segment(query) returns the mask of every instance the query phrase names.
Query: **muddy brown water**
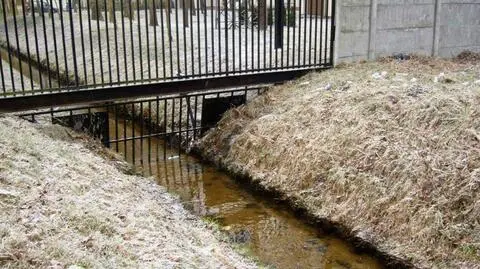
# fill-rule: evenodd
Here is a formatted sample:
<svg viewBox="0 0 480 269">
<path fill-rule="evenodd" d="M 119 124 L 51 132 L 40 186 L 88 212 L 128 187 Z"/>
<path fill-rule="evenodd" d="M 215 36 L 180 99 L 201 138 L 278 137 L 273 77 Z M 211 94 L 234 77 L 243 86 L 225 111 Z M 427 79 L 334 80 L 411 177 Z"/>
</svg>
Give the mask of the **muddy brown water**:
<svg viewBox="0 0 480 269">
<path fill-rule="evenodd" d="M 345 242 L 333 236 L 321 234 L 315 228 L 296 218 L 290 210 L 269 200 L 252 193 L 226 174 L 210 166 L 204 164 L 194 157 L 179 153 L 178 149 L 168 149 L 164 152 L 164 141 L 156 138 L 135 140 L 135 146 L 132 141 L 111 144 L 111 148 L 126 156 L 128 162 L 133 163 L 133 148 L 135 148 L 135 168 L 146 176 L 152 176 L 170 192 L 177 194 L 186 208 L 195 214 L 218 223 L 231 242 L 237 244 L 262 263 L 277 268 L 381 268 L 380 262 L 366 254 L 357 253 L 353 247 Z M 126 129 L 128 134 L 132 134 L 132 121 L 118 121 L 120 131 Z M 110 130 L 115 130 L 115 122 L 113 114 L 110 118 Z M 140 126 L 135 125 L 135 136 L 140 136 Z"/>
<path fill-rule="evenodd" d="M 165 146 L 163 140 L 152 137 L 147 139 L 115 143 L 111 145 L 112 149 L 117 151 L 146 176 L 153 176 L 156 181 L 170 192 L 177 194 L 186 208 L 207 221 L 213 221 L 217 223 L 226 235 L 227 240 L 241 248 L 246 254 L 255 258 L 263 265 L 274 268 L 323 268 L 328 269 L 341 268 L 360 269 L 369 268 L 373 269 L 382 268 L 381 263 L 370 255 L 359 253 L 348 243 L 333 236 L 321 233 L 316 229 L 296 217 L 291 210 L 257 194 L 253 194 L 246 188 L 238 183 L 228 175 L 210 166 L 204 164 L 199 160 L 191 156 L 179 153 L 178 149 L 171 149 Z M 140 127 L 127 120 L 115 121 L 115 115 L 109 115 L 110 130 L 115 130 L 116 122 L 121 130 L 125 129 L 128 134 L 140 135 Z M 13 58 L 12 67 L 18 70 L 21 63 L 25 77 L 31 78 L 38 84 L 41 75 L 44 83 L 49 78 L 32 66 L 32 74 L 24 71 L 29 69 L 26 63 Z M 8 59 L 5 50 L 0 50 L 0 54 L 4 60 Z M 115 139 L 114 132 L 110 132 L 111 139 Z"/>
</svg>

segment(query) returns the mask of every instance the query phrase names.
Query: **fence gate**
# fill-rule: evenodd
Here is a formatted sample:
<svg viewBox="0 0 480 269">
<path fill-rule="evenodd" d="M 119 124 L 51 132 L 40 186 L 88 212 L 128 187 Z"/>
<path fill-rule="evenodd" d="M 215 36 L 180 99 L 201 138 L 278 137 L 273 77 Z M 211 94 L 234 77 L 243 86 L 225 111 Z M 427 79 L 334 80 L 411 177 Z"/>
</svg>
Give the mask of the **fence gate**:
<svg viewBox="0 0 480 269">
<path fill-rule="evenodd" d="M 113 99 L 216 88 L 275 82 L 293 78 L 306 71 L 331 67 L 333 55 L 335 0 L 0 0 L 0 112 L 56 105 L 109 100 Z"/>
</svg>

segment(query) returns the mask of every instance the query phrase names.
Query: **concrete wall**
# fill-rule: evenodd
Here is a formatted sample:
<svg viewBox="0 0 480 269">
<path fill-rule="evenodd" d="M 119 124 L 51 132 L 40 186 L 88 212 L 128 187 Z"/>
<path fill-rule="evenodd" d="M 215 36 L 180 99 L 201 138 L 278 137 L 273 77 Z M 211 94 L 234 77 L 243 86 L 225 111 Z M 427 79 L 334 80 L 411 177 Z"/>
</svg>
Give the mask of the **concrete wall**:
<svg viewBox="0 0 480 269">
<path fill-rule="evenodd" d="M 337 0 L 336 9 L 336 34 L 335 63 L 367 59 L 374 59 L 381 56 L 391 55 L 395 53 L 414 53 L 426 55 L 445 57 L 452 57 L 464 50 L 470 50 L 480 52 L 480 0 Z"/>
</svg>

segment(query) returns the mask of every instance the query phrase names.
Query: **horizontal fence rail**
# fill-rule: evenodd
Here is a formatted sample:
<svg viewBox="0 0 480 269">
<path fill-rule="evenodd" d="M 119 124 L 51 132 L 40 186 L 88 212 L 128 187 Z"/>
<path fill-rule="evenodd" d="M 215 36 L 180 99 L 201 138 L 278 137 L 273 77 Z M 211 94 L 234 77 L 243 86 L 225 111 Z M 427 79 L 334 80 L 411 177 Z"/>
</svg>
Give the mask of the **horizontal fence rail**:
<svg viewBox="0 0 480 269">
<path fill-rule="evenodd" d="M 253 74 L 275 71 L 324 68 L 332 66 L 334 22 L 334 0 L 23 0 L 0 0 L 0 98 L 104 87 L 145 84 L 196 78 L 233 77 L 242 74 Z"/>
</svg>

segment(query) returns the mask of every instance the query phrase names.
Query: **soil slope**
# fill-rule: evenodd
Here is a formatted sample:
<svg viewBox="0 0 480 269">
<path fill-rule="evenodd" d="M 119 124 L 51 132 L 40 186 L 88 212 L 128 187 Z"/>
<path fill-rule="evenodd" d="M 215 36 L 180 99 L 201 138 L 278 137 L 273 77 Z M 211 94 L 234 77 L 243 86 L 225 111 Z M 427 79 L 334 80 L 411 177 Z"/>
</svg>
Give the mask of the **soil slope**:
<svg viewBox="0 0 480 269">
<path fill-rule="evenodd" d="M 353 235 L 374 244 L 381 251 L 424 268 L 480 268 L 480 65 L 477 55 L 467 53 L 452 61 L 415 57 L 407 61 L 385 59 L 378 62 L 348 65 L 324 72 L 311 74 L 295 82 L 277 87 L 243 107 L 229 111 L 215 129 L 211 130 L 198 145 L 200 151 L 209 159 L 235 173 L 247 175 L 266 188 L 278 191 L 301 208 L 306 209 L 317 217 L 338 223 Z"/>
<path fill-rule="evenodd" d="M 124 173 L 129 165 L 117 159 L 94 142 L 60 127 L 35 125 L 15 118 L 0 117 L 0 212 L 0 267 L 5 268 L 195 268 L 254 268 L 254 264 L 242 258 L 215 237 L 213 231 L 183 208 L 180 203 L 152 180 Z"/>
</svg>

